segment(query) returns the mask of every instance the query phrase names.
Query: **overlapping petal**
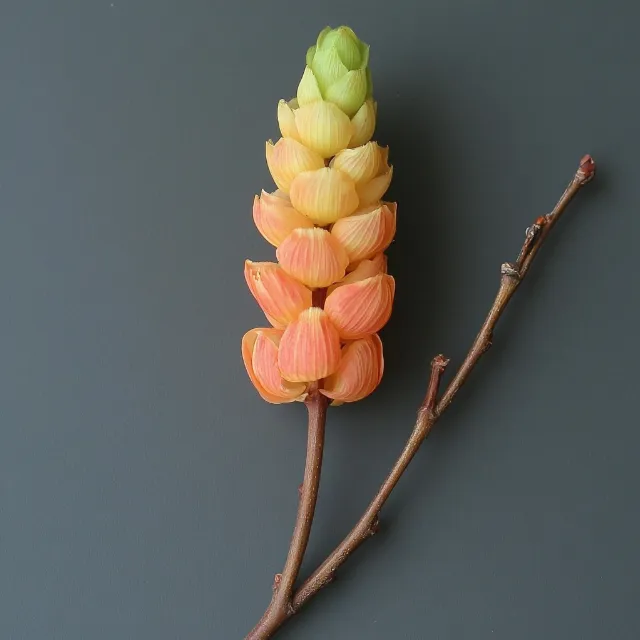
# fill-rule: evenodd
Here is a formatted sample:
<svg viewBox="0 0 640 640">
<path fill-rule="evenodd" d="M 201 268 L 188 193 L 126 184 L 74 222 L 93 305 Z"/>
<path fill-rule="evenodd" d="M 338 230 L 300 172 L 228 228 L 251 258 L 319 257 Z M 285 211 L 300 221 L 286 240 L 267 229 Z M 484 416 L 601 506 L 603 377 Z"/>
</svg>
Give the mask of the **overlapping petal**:
<svg viewBox="0 0 640 640">
<path fill-rule="evenodd" d="M 357 185 L 357 191 L 360 206 L 363 207 L 379 201 L 386 192 L 389 187 L 392 177 L 393 171 L 393 167 L 389 166 L 380 174 L 368 182 Z"/>
<path fill-rule="evenodd" d="M 354 182 L 344 173 L 328 166 L 314 171 L 305 171 L 296 176 L 291 184 L 290 193 L 291 202 L 296 209 L 318 225 L 325 226 L 351 214 L 358 208 L 359 200 Z"/>
<path fill-rule="evenodd" d="M 352 136 L 349 143 L 349 147 L 353 148 L 367 143 L 371 138 L 375 130 L 376 122 L 376 115 L 377 107 L 373 99 L 367 99 L 355 114 L 351 120 L 352 128 Z"/>
<path fill-rule="evenodd" d="M 278 248 L 276 254 L 281 267 L 292 276 L 309 287 L 327 287 L 344 277 L 349 260 L 346 252 L 337 240 L 326 230 L 319 228 L 311 229 L 296 229 L 286 238 Z"/>
<path fill-rule="evenodd" d="M 258 328 L 247 332 L 242 339 L 242 356 L 248 375 L 262 398 L 268 402 L 276 404 L 304 400 L 307 384 L 293 383 L 283 379 L 278 368 L 278 350 L 283 332 L 275 329 L 266 329 Z"/>
<path fill-rule="evenodd" d="M 325 166 L 324 160 L 319 154 L 292 138 L 280 138 L 275 145 L 269 140 L 266 144 L 266 157 L 268 166 L 277 187 L 287 194 L 294 178 L 303 172 L 314 170 Z"/>
<path fill-rule="evenodd" d="M 365 183 L 371 180 L 377 176 L 381 167 L 385 162 L 385 154 L 380 146 L 375 142 L 369 142 L 358 147 L 346 149 L 338 152 L 332 161 L 331 166 L 344 172 L 357 184 Z"/>
<path fill-rule="evenodd" d="M 278 122 L 282 137 L 287 138 L 291 138 L 300 141 L 296 124 L 294 107 L 297 108 L 297 100 L 293 100 L 288 102 L 284 100 L 279 101 L 277 113 Z"/>
<path fill-rule="evenodd" d="M 284 329 L 291 322 L 296 319 L 303 310 L 311 307 L 312 299 L 311 291 L 301 283 L 286 273 L 278 264 L 269 262 L 254 262 L 246 260 L 244 273 L 247 284 L 251 292 L 272 325 L 278 329 Z"/>
<path fill-rule="evenodd" d="M 306 66 L 297 90 L 297 99 L 300 106 L 306 105 L 322 99 L 322 94 L 317 80 L 312 69 L 308 66 Z"/>
<path fill-rule="evenodd" d="M 302 312 L 298 318 L 287 327 L 280 342 L 278 358 L 279 370 L 284 378 L 292 382 L 310 382 L 324 378 L 335 372 L 341 359 L 340 339 L 337 331 L 323 310 L 315 306 Z"/>
<path fill-rule="evenodd" d="M 391 314 L 395 288 L 395 282 L 392 276 L 385 274 L 379 274 L 368 278 L 337 287 L 328 296 L 325 303 L 325 311 L 337 329 L 342 339 L 349 340 L 358 339 L 377 332 L 385 325 Z"/>
<path fill-rule="evenodd" d="M 379 384 L 383 375 L 384 365 L 382 342 L 376 333 L 372 335 L 349 343 L 343 347 L 341 360 L 336 371 L 324 380 L 322 388 L 320 392 L 338 403 L 359 401 L 374 391 Z"/>
<path fill-rule="evenodd" d="M 362 106 L 367 96 L 368 84 L 367 69 L 358 69 L 349 71 L 339 79 L 328 87 L 324 94 L 325 99 L 335 104 L 346 114 L 350 117 L 354 116 Z"/>
<path fill-rule="evenodd" d="M 346 250 L 351 263 L 369 258 L 385 250 L 389 245 L 395 234 L 395 207 L 389 207 L 385 202 L 372 210 L 355 214 L 339 220 L 333 225 L 331 233 Z"/>
<path fill-rule="evenodd" d="M 270 193 L 262 191 L 261 195 L 254 198 L 253 213 L 253 219 L 259 231 L 268 242 L 277 247 L 295 228 L 313 228 L 313 222 L 293 208 L 289 199 L 284 193 L 277 191 Z"/>
<path fill-rule="evenodd" d="M 300 107 L 294 113 L 296 130 L 301 142 L 324 158 L 329 158 L 348 146 L 352 135 L 352 126 L 348 116 L 338 107 L 331 102 L 321 101 L 315 101 Z"/>
<path fill-rule="evenodd" d="M 382 253 L 375 256 L 371 259 L 366 259 L 359 262 L 356 267 L 343 278 L 328 288 L 328 295 L 337 288 L 345 285 L 354 283 L 387 272 L 387 263 L 386 256 Z"/>
</svg>

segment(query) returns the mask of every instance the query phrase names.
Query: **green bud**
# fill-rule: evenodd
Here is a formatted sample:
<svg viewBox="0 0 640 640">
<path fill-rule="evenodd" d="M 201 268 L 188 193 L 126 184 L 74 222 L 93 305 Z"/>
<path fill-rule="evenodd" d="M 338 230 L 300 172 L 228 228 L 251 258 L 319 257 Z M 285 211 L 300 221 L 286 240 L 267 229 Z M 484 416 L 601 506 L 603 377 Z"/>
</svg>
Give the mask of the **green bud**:
<svg viewBox="0 0 640 640">
<path fill-rule="evenodd" d="M 368 48 L 365 44 L 360 42 L 355 33 L 349 27 L 343 26 L 333 30 L 327 27 L 320 35 L 318 39 L 317 46 L 318 50 L 323 50 L 331 48 L 335 48 L 344 64 L 348 70 L 352 70 L 360 68 L 363 55 L 362 51 L 363 47 Z"/>
<path fill-rule="evenodd" d="M 368 67 L 369 55 L 369 46 L 360 40 L 349 27 L 343 26 L 335 29 L 327 27 L 319 34 L 316 44 L 307 51 L 305 75 L 299 89 L 300 104 L 318 99 L 317 92 L 319 90 L 321 98 L 334 103 L 351 118 L 372 94 L 371 74 Z"/>
</svg>

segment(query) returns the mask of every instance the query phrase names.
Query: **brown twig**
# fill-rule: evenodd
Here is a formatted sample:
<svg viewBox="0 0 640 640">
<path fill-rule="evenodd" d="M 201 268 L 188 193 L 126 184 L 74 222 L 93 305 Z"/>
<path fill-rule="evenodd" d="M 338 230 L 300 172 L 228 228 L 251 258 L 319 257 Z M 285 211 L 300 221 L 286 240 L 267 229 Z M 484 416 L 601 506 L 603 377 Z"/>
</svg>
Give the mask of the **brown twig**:
<svg viewBox="0 0 640 640">
<path fill-rule="evenodd" d="M 320 393 L 316 385 L 310 391 L 305 402 L 308 412 L 308 441 L 303 483 L 299 489 L 299 505 L 293 533 L 286 561 L 282 573 L 275 576 L 271 601 L 263 616 L 254 628 L 247 636 L 247 640 L 257 640 L 271 637 L 284 621 L 293 614 L 292 600 L 293 590 L 308 543 L 318 495 L 324 444 L 324 437 L 328 399 Z"/>
<path fill-rule="evenodd" d="M 449 361 L 443 356 L 439 355 L 432 360 L 430 377 L 427 394 L 419 409 L 415 427 L 400 456 L 385 481 L 361 518 L 349 534 L 300 588 L 296 593 L 293 600 L 293 609 L 294 613 L 310 598 L 318 591 L 333 580 L 336 570 L 363 542 L 377 532 L 379 512 L 413 458 L 435 422 L 436 417 L 435 408 L 440 380 Z"/>
<path fill-rule="evenodd" d="M 502 264 L 500 285 L 492 306 L 470 350 L 439 401 L 437 397 L 440 380 L 448 361 L 442 356 L 437 356 L 432 362 L 430 379 L 425 399 L 420 407 L 414 428 L 403 450 L 384 483 L 354 528 L 294 594 L 285 615 L 281 615 L 265 634 L 248 637 L 265 639 L 271 637 L 286 620 L 293 615 L 312 597 L 333 580 L 337 570 L 356 549 L 377 530 L 380 511 L 419 448 L 438 419 L 449 405 L 477 363 L 490 346 L 494 328 L 515 291 L 526 275 L 535 256 L 553 227 L 562 215 L 567 206 L 582 186 L 591 180 L 595 173 L 595 163 L 589 155 L 583 157 L 576 173 L 551 213 L 539 218 L 527 229 L 524 243 L 516 261 Z"/>
<path fill-rule="evenodd" d="M 587 155 L 582 158 L 576 173 L 551 213 L 540 217 L 526 231 L 524 243 L 515 263 L 504 263 L 501 267 L 501 278 L 498 292 L 491 308 L 468 354 L 438 403 L 436 414 L 441 415 L 451 402 L 484 352 L 490 348 L 493 331 L 499 319 L 515 291 L 526 275 L 533 259 L 544 242 L 553 227 L 563 214 L 567 206 L 583 185 L 591 180 L 595 173 L 595 164 L 591 156 Z"/>
</svg>

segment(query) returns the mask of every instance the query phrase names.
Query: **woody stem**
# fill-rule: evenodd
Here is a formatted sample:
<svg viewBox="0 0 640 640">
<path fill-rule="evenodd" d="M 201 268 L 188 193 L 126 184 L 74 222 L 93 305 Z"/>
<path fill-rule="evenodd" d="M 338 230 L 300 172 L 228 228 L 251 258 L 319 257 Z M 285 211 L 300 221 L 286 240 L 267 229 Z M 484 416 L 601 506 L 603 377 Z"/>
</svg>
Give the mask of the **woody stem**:
<svg viewBox="0 0 640 640">
<path fill-rule="evenodd" d="M 283 571 L 274 578 L 272 599 L 267 609 L 253 630 L 246 636 L 246 640 L 258 640 L 271 637 L 284 621 L 293 614 L 292 600 L 294 588 L 309 540 L 318 494 L 321 475 L 327 409 L 329 400 L 319 392 L 320 382 L 310 383 L 305 403 L 308 413 L 308 431 L 306 460 L 303 481 L 299 488 L 299 504 L 293 532 Z M 318 289 L 312 293 L 312 306 L 323 307 L 327 289 Z"/>
</svg>

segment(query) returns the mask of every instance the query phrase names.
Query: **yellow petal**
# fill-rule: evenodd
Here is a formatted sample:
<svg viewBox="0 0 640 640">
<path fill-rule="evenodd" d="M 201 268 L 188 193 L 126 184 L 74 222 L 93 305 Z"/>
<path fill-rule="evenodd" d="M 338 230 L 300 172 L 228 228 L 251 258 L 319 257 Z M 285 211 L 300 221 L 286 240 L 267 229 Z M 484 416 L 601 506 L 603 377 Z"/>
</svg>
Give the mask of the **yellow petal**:
<svg viewBox="0 0 640 640">
<path fill-rule="evenodd" d="M 386 274 L 380 274 L 375 276 L 336 288 L 327 298 L 325 304 L 325 310 L 338 330 L 342 339 L 358 339 L 377 332 L 385 325 L 391 314 L 395 288 L 394 278 Z"/>
<path fill-rule="evenodd" d="M 360 202 L 360 206 L 364 206 L 376 202 L 380 200 L 389 187 L 392 178 L 393 168 L 391 165 L 387 171 L 368 182 L 358 185 L 357 190 Z"/>
<path fill-rule="evenodd" d="M 372 99 L 368 99 L 364 103 L 353 117 L 351 121 L 352 127 L 352 136 L 349 143 L 349 147 L 357 147 L 366 143 L 371 139 L 375 130 L 376 122 L 376 104 Z"/>
<path fill-rule="evenodd" d="M 395 229 L 395 218 L 391 210 L 386 205 L 382 205 L 368 213 L 357 214 L 338 220 L 333 226 L 331 232 L 344 248 L 349 256 L 350 262 L 355 262 L 372 257 L 387 248 L 393 237 Z"/>
<path fill-rule="evenodd" d="M 338 402 L 352 402 L 360 400 L 372 393 L 379 384 L 383 374 L 384 365 L 382 345 L 381 341 L 376 333 L 365 338 L 357 340 L 346 345 L 342 350 L 342 357 L 336 372 L 324 380 L 323 387 L 320 392 L 326 396 Z"/>
<path fill-rule="evenodd" d="M 387 147 L 379 147 L 380 157 L 380 167 L 387 167 L 388 163 L 389 151 L 389 146 L 385 146 Z M 381 174 L 385 171 L 380 171 Z"/>
<path fill-rule="evenodd" d="M 378 175 L 381 164 L 382 153 L 381 148 L 376 142 L 371 142 L 353 149 L 345 149 L 339 152 L 332 161 L 331 166 L 344 172 L 357 184 L 370 181 Z"/>
<path fill-rule="evenodd" d="M 306 384 L 294 384 L 282 378 L 277 364 L 279 343 L 283 332 L 273 329 L 253 329 L 245 334 L 242 340 L 242 356 L 248 375 L 262 398 L 268 402 L 276 404 L 305 399 Z"/>
<path fill-rule="evenodd" d="M 314 102 L 322 99 L 322 95 L 318 83 L 312 70 L 309 66 L 306 66 L 301 80 L 298 87 L 297 94 L 297 99 L 300 106 Z"/>
<path fill-rule="evenodd" d="M 278 188 L 287 193 L 294 178 L 303 172 L 321 168 L 326 166 L 321 156 L 292 138 L 282 138 L 274 145 L 270 140 L 266 144 L 266 153 L 267 163 L 272 176 Z"/>
<path fill-rule="evenodd" d="M 296 229 L 286 238 L 278 248 L 276 254 L 282 268 L 292 276 L 309 287 L 326 287 L 343 278 L 349 259 L 344 249 L 327 230 L 319 228 L 310 229 Z"/>
<path fill-rule="evenodd" d="M 285 138 L 291 138 L 300 141 L 295 121 L 295 114 L 290 104 L 284 100 L 280 100 L 278 104 L 277 116 L 281 135 Z"/>
<path fill-rule="evenodd" d="M 278 264 L 267 262 L 254 262 L 245 260 L 245 278 L 250 291 L 273 326 L 278 329 L 283 329 L 305 309 L 311 307 L 312 297 L 311 291 L 302 284 L 290 276 Z"/>
<path fill-rule="evenodd" d="M 300 141 L 308 147 L 318 153 L 324 158 L 328 158 L 334 155 L 339 151 L 346 148 L 349 143 L 352 133 L 351 123 L 347 115 L 331 102 L 317 101 L 304 105 L 295 111 L 295 122 Z"/>
<path fill-rule="evenodd" d="M 277 191 L 272 194 L 262 191 L 261 197 L 254 197 L 253 218 L 259 231 L 267 241 L 277 247 L 295 228 L 313 228 L 313 223 L 308 218 L 295 210 L 286 196 Z"/>
<path fill-rule="evenodd" d="M 348 216 L 356 210 L 359 202 L 355 184 L 347 175 L 335 169 L 327 167 L 309 171 L 302 172 L 292 181 L 290 189 L 290 196 L 293 207 L 317 224 L 323 226 L 328 225 L 343 217 Z"/>
<path fill-rule="evenodd" d="M 291 323 L 284 332 L 279 346 L 278 365 L 282 376 L 292 382 L 308 382 L 322 379 L 331 374 L 336 370 L 339 364 L 341 355 L 340 344 L 338 333 L 324 311 L 315 306 L 302 312 L 297 320 Z"/>
</svg>

